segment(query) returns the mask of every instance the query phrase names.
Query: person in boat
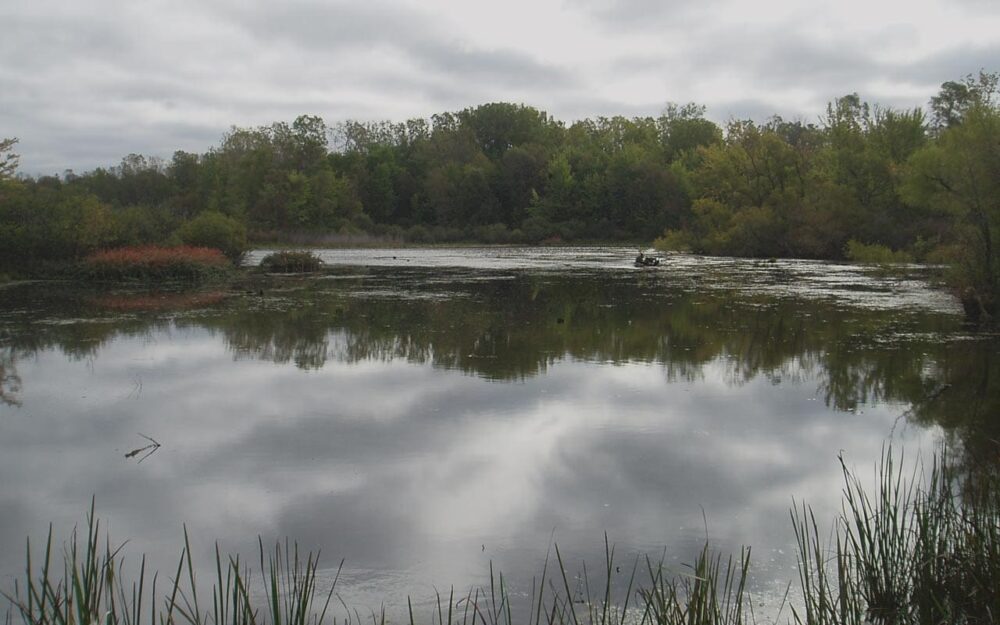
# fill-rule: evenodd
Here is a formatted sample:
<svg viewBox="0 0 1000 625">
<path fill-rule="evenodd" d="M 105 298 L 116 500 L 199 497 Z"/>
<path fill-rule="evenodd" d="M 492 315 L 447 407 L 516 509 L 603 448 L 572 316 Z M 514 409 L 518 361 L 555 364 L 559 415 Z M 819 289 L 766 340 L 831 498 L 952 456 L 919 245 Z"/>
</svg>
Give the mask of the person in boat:
<svg viewBox="0 0 1000 625">
<path fill-rule="evenodd" d="M 643 252 L 639 250 L 639 253 L 635 260 L 635 264 L 638 265 L 642 265 L 646 263 L 646 259 Z"/>
</svg>

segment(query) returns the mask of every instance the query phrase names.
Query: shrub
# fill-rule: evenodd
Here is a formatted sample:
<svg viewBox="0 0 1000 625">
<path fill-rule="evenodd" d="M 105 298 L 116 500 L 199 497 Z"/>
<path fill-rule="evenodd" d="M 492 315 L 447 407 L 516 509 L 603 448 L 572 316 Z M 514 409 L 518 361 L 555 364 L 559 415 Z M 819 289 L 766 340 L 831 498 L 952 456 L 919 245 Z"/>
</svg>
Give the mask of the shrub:
<svg viewBox="0 0 1000 625">
<path fill-rule="evenodd" d="M 426 243 L 431 241 L 432 235 L 426 226 L 418 224 L 411 227 L 405 232 L 404 239 L 409 242 L 416 243 Z"/>
<path fill-rule="evenodd" d="M 219 250 L 235 264 L 239 264 L 248 248 L 246 229 L 244 225 L 235 219 L 214 211 L 208 211 L 199 215 L 179 228 L 176 234 L 184 244 L 191 246 L 215 248 Z"/>
<path fill-rule="evenodd" d="M 263 270 L 268 272 L 285 273 L 310 272 L 319 270 L 322 260 L 313 253 L 306 251 L 291 251 L 285 250 L 269 254 L 263 258 L 260 265 Z"/>
<path fill-rule="evenodd" d="M 474 231 L 474 238 L 478 241 L 489 244 L 507 243 L 510 239 L 510 233 L 506 225 L 501 223 L 497 223 L 478 227 Z"/>
<path fill-rule="evenodd" d="M 876 244 L 865 244 L 853 239 L 847 242 L 845 250 L 845 255 L 847 259 L 854 262 L 883 264 L 894 263 L 904 263 L 913 262 L 912 256 L 903 250 L 893 251 L 887 246 Z"/>
<path fill-rule="evenodd" d="M 179 225 L 179 220 L 162 207 L 155 207 L 134 205 L 122 208 L 114 215 L 117 223 L 117 233 L 116 244 L 130 246 L 164 242 Z"/>
<path fill-rule="evenodd" d="M 182 246 L 172 247 L 142 246 L 117 248 L 93 253 L 86 257 L 82 263 L 82 270 L 84 277 L 95 280 L 109 281 L 133 280 L 142 281 L 175 279 L 180 280 L 201 280 L 226 274 L 231 265 L 221 251 L 213 248 Z"/>
<path fill-rule="evenodd" d="M 551 222 L 543 217 L 533 216 L 524 220 L 521 225 L 522 231 L 526 240 L 533 242 L 541 241 L 556 234 L 556 228 Z"/>
<path fill-rule="evenodd" d="M 671 251 L 676 252 L 691 252 L 694 246 L 692 242 L 692 236 L 684 230 L 671 230 L 667 229 L 662 236 L 654 240 L 653 247 L 658 250 L 667 252 Z"/>
</svg>

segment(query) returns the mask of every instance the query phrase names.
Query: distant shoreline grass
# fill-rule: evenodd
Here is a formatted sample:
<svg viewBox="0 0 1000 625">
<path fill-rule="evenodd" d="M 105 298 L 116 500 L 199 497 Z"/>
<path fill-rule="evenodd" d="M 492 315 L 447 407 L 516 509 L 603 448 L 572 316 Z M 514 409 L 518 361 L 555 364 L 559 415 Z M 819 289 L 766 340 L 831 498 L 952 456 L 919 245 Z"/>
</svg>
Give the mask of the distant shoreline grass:
<svg viewBox="0 0 1000 625">
<path fill-rule="evenodd" d="M 929 479 L 906 478 L 888 450 L 877 468 L 878 487 L 870 493 L 844 465 L 844 506 L 829 543 L 823 540 L 810 507 L 795 505 L 791 514 L 798 554 L 801 603 L 787 605 L 793 623 L 815 625 L 860 625 L 864 623 L 995 623 L 1000 614 L 1000 481 L 995 474 L 973 480 L 942 461 L 935 461 Z M 18 615 L 26 625 L 321 625 L 329 614 L 343 562 L 330 588 L 319 588 L 317 558 L 286 542 L 268 550 L 260 540 L 254 571 L 238 556 L 222 555 L 216 546 L 211 597 L 200 597 L 187 532 L 175 572 L 162 583 L 158 574 L 149 575 L 143 557 L 137 577 L 123 580 L 124 546 L 100 541 L 100 526 L 92 505 L 84 535 L 73 532 L 59 560 L 51 529 L 40 560 L 28 544 L 26 577 L 4 593 L 10 603 L 9 622 Z M 613 625 L 638 624 L 735 625 L 757 623 L 747 583 L 752 564 L 748 547 L 736 558 L 712 553 L 706 544 L 685 575 L 669 575 L 662 561 L 637 558 L 621 567 L 629 577 L 624 593 L 611 589 L 611 572 L 619 569 L 614 548 L 605 537 L 605 561 L 599 575 L 609 581 L 592 589 L 584 566 L 585 597 L 571 591 L 570 578 L 558 545 L 547 558 L 526 605 L 513 605 L 507 580 L 491 568 L 489 586 L 460 593 L 437 594 L 434 613 L 418 618 L 407 598 L 409 624 L 512 625 L 527 615 L 527 625 Z M 385 611 L 363 617 L 342 603 L 345 615 L 333 621 L 353 625 L 371 618 L 373 625 L 386 623 Z"/>
</svg>

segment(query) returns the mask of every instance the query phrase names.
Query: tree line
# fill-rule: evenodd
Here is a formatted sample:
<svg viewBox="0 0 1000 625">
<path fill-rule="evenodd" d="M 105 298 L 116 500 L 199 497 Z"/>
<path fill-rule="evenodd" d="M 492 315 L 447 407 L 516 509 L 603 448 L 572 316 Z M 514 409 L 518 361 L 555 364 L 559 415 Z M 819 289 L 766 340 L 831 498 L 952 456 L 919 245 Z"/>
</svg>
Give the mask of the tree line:
<svg viewBox="0 0 1000 625">
<path fill-rule="evenodd" d="M 132 154 L 118 165 L 81 174 L 16 178 L 15 139 L 0 141 L 0 263 L 73 259 L 96 249 L 130 244 L 222 240 L 237 250 L 245 241 L 320 240 L 325 236 L 366 234 L 418 243 L 462 241 L 526 243 L 589 240 L 652 241 L 662 248 L 723 255 L 837 259 L 874 257 L 948 262 L 961 269 L 969 301 L 982 312 L 995 314 L 998 288 L 997 232 L 1000 227 L 1000 107 L 996 99 L 998 74 L 984 72 L 944 83 L 925 109 L 898 110 L 865 103 L 856 93 L 832 101 L 816 124 L 773 117 L 764 123 L 735 119 L 722 127 L 705 118 L 702 105 L 668 105 L 659 117 L 598 117 L 567 124 L 529 106 L 499 102 L 402 122 L 344 122 L 331 126 L 315 115 L 255 128 L 233 128 L 204 155 L 177 151 L 169 161 Z"/>
</svg>

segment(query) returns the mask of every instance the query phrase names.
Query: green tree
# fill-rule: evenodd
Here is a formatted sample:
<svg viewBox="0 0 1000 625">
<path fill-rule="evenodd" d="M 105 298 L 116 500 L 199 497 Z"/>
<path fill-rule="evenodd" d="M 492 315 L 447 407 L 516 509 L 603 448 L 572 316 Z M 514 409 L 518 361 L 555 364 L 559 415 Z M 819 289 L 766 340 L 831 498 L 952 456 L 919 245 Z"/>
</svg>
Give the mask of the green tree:
<svg viewBox="0 0 1000 625">
<path fill-rule="evenodd" d="M 605 178 L 603 205 L 613 224 L 620 229 L 622 235 L 636 235 L 646 238 L 651 238 L 662 232 L 666 227 L 677 227 L 680 223 L 680 214 L 684 206 L 685 200 L 677 182 L 657 154 L 652 154 L 636 144 L 630 144 L 610 158 Z"/>
<path fill-rule="evenodd" d="M 238 264 L 247 250 L 246 228 L 242 223 L 232 218 L 217 212 L 207 211 L 181 226 L 177 233 L 178 237 L 187 245 L 215 248 L 223 252 L 234 264 Z"/>
<path fill-rule="evenodd" d="M 203 192 L 203 175 L 207 169 L 198 155 L 176 150 L 167 169 L 167 175 L 173 188 L 173 193 L 169 201 L 172 211 L 181 219 L 189 219 L 199 212 L 204 209 Z"/>
<path fill-rule="evenodd" d="M 517 227 L 526 216 L 529 206 L 545 183 L 546 163 L 544 148 L 536 144 L 526 144 L 508 149 L 499 160 L 495 185 L 497 195 L 501 205 L 500 221 L 511 227 Z"/>
<path fill-rule="evenodd" d="M 836 100 L 828 106 L 825 124 L 830 150 L 830 175 L 833 183 L 843 188 L 842 199 L 847 202 L 842 213 L 851 225 L 848 237 L 855 240 L 899 249 L 912 245 L 918 236 L 929 228 L 923 216 L 902 200 L 899 189 L 899 171 L 911 154 L 926 142 L 926 130 L 923 112 L 918 109 L 899 111 L 868 105 L 855 93 Z"/>
<path fill-rule="evenodd" d="M 468 129 L 480 149 L 492 160 L 497 160 L 510 148 L 528 143 L 549 144 L 561 129 L 561 124 L 552 119 L 544 112 L 528 106 L 500 102 L 486 104 L 461 111 L 457 116 L 462 127 Z"/>
<path fill-rule="evenodd" d="M 347 227 L 362 214 L 362 204 L 351 181 L 327 169 L 320 171 L 310 179 L 313 201 L 309 206 L 304 208 L 304 215 L 298 220 L 304 225 L 327 230 L 337 230 Z"/>
<path fill-rule="evenodd" d="M 933 127 L 939 131 L 955 126 L 961 123 L 969 109 L 977 104 L 989 105 L 997 91 L 1000 80 L 1000 74 L 980 71 L 976 77 L 970 74 L 958 81 L 948 81 L 942 84 L 939 93 L 931 98 L 930 105 L 932 113 Z"/>
<path fill-rule="evenodd" d="M 689 228 L 691 235 L 683 242 L 696 250 L 716 254 L 747 256 L 818 256 L 836 247 L 829 242 L 840 238 L 838 232 L 823 230 L 830 220 L 820 219 L 813 209 L 817 200 L 822 201 L 822 175 L 818 165 L 822 160 L 822 149 L 816 129 L 797 123 L 788 123 L 776 117 L 766 124 L 758 125 L 750 121 L 734 121 L 729 124 L 724 143 L 699 148 L 696 167 L 690 175 L 695 200 Z M 674 241 L 681 239 L 675 232 L 665 238 Z"/>
<path fill-rule="evenodd" d="M 0 139 L 0 180 L 12 177 L 16 171 L 19 163 L 19 155 L 13 152 L 13 147 L 18 143 L 19 139 L 15 138 L 8 138 Z"/>
<path fill-rule="evenodd" d="M 706 107 L 691 102 L 682 106 L 669 102 L 663 113 L 657 121 L 660 131 L 660 137 L 667 159 L 673 161 L 684 155 L 694 155 L 698 147 L 705 147 L 721 143 L 723 137 L 721 128 L 711 121 L 704 118 Z"/>
<path fill-rule="evenodd" d="M 916 152 L 910 160 L 904 192 L 911 202 L 948 214 L 959 223 L 958 234 L 962 241 L 955 280 L 967 312 L 972 318 L 996 317 L 1000 309 L 1000 262 L 997 257 L 1000 246 L 1000 108 L 987 99 L 976 101 L 964 111 L 961 122 L 945 129 L 935 142 Z"/>
</svg>

